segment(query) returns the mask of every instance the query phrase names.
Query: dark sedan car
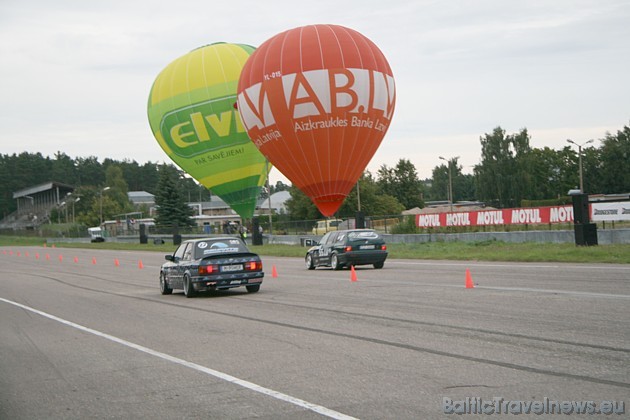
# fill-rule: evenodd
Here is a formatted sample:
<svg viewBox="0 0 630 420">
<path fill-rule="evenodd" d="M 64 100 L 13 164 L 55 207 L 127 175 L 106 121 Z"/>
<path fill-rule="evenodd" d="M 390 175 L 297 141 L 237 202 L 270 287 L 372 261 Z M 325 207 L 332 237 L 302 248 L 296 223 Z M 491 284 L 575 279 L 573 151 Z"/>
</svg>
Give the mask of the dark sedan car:
<svg viewBox="0 0 630 420">
<path fill-rule="evenodd" d="M 192 297 L 198 292 L 221 290 L 237 287 L 245 286 L 248 292 L 258 292 L 264 276 L 261 259 L 257 254 L 250 252 L 242 240 L 235 237 L 217 237 L 183 241 L 173 254 L 164 255 L 167 262 L 162 265 L 160 273 L 160 289 L 162 294 L 171 294 L 174 289 L 182 289 L 187 297 Z"/>
<path fill-rule="evenodd" d="M 305 258 L 305 262 L 307 269 L 312 270 L 319 266 L 329 266 L 336 270 L 345 267 L 371 264 L 378 269 L 383 268 L 386 259 L 388 254 L 386 245 L 382 236 L 373 230 L 367 229 L 356 229 L 352 230 L 344 230 L 329 232 L 323 236 L 319 244 L 310 248 L 307 252 Z"/>
</svg>

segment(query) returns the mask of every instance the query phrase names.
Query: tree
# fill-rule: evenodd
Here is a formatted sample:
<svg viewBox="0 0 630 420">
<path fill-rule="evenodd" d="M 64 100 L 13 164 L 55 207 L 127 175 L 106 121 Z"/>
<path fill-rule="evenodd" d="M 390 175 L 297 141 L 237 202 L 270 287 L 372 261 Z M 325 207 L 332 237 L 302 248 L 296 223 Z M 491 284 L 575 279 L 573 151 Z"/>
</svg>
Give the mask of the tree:
<svg viewBox="0 0 630 420">
<path fill-rule="evenodd" d="M 139 184 L 142 187 L 139 189 L 153 194 L 157 191 L 158 173 L 159 165 L 156 163 L 148 162 L 141 166 L 140 177 L 141 180 Z"/>
<path fill-rule="evenodd" d="M 601 163 L 601 193 L 626 193 L 630 191 L 630 126 L 625 126 L 614 135 L 607 133 L 602 142 L 600 161 Z M 592 177 L 585 177 L 585 183 Z"/>
<path fill-rule="evenodd" d="M 532 182 L 536 187 L 531 195 L 527 198 L 533 200 L 556 198 L 560 193 L 565 194 L 571 187 L 566 185 L 561 175 L 569 160 L 565 160 L 564 151 L 556 151 L 545 146 L 543 149 L 533 149 L 529 157 L 530 161 L 529 165 Z"/>
<path fill-rule="evenodd" d="M 110 187 L 108 193 L 108 197 L 112 199 L 118 206 L 120 213 L 132 211 L 133 207 L 128 196 L 128 186 L 127 182 L 123 176 L 122 168 L 118 165 L 110 165 L 106 170 L 105 179 L 106 186 Z"/>
<path fill-rule="evenodd" d="M 291 220 L 311 220 L 323 218 L 323 216 L 307 195 L 295 186 L 290 186 L 289 191 L 291 197 L 287 200 L 285 204 Z"/>
<path fill-rule="evenodd" d="M 474 176 L 471 174 L 460 174 L 454 179 L 454 189 L 453 194 L 456 201 L 466 200 L 467 201 L 475 201 L 477 196 L 476 191 L 476 186 Z"/>
<path fill-rule="evenodd" d="M 358 209 L 357 186 L 358 184 L 361 204 L 361 211 L 368 216 L 387 215 L 400 214 L 404 207 L 396 198 L 391 195 L 382 192 L 370 172 L 365 171 L 355 187 L 350 192 L 337 212 L 335 216 L 343 218 L 354 218 Z M 289 190 L 292 197 L 286 203 L 287 209 L 292 220 L 311 220 L 323 218 L 323 216 L 312 202 L 309 197 L 302 192 L 298 188 L 291 186 Z"/>
<path fill-rule="evenodd" d="M 449 200 L 450 191 L 452 188 L 453 196 L 453 202 L 457 200 L 457 193 L 456 182 L 458 175 L 461 175 L 461 167 L 457 162 L 459 158 L 458 156 L 447 161 L 447 164 L 442 164 L 434 168 L 432 173 L 433 179 L 429 193 L 430 200 L 441 201 Z"/>
<path fill-rule="evenodd" d="M 286 184 L 285 184 L 281 181 L 277 181 L 274 185 L 270 185 L 271 194 L 282 191 L 288 191 L 290 188 L 290 186 Z"/>
<path fill-rule="evenodd" d="M 194 222 L 191 218 L 193 215 L 193 209 L 187 203 L 186 197 L 178 186 L 179 181 L 184 176 L 172 166 L 163 165 L 159 169 L 159 179 L 155 198 L 155 202 L 158 207 L 157 214 L 155 220 L 157 225 L 166 225 L 184 227 L 189 226 L 193 226 Z"/>
<path fill-rule="evenodd" d="M 99 225 L 102 213 L 103 221 L 112 219 L 112 217 L 133 211 L 133 206 L 128 197 L 128 189 L 127 184 L 123 176 L 122 169 L 117 164 L 111 164 L 106 168 L 105 179 L 105 184 L 97 187 L 81 188 L 79 192 L 74 195 L 83 194 L 81 200 L 86 201 L 91 197 L 91 213 L 84 216 L 80 214 L 80 220 L 90 225 Z M 94 190 L 93 194 L 90 192 Z"/>
<path fill-rule="evenodd" d="M 62 182 L 71 185 L 75 185 L 78 180 L 77 173 L 74 160 L 64 153 L 58 151 L 55 155 L 55 160 L 52 161 L 52 181 Z"/>
<path fill-rule="evenodd" d="M 80 186 L 73 192 L 73 196 L 81 199 L 77 202 L 75 202 L 75 219 L 77 223 L 87 226 L 98 226 L 100 217 L 99 189 L 91 185 L 87 186 Z"/>
<path fill-rule="evenodd" d="M 105 173 L 104 169 L 95 156 L 91 156 L 86 158 L 76 158 L 75 165 L 78 176 L 77 180 L 78 186 L 91 186 L 102 185 L 105 181 Z"/>
<path fill-rule="evenodd" d="M 530 149 L 529 142 L 529 136 L 526 129 L 522 129 L 519 133 L 506 136 L 505 131 L 498 126 L 492 133 L 480 138 L 482 149 L 481 163 L 475 167 L 474 171 L 477 181 L 477 192 L 480 199 L 501 207 L 518 207 L 522 199 L 531 195 L 533 187 L 528 166 Z"/>
<path fill-rule="evenodd" d="M 385 165 L 382 165 L 377 172 L 378 179 L 377 184 L 379 185 L 381 192 L 385 192 L 391 195 L 407 209 L 418 207 L 423 207 L 423 184 L 419 179 L 414 165 L 408 159 L 400 159 L 395 168 L 389 168 Z"/>
<path fill-rule="evenodd" d="M 370 172 L 366 171 L 344 201 L 338 212 L 340 217 L 355 217 L 358 207 L 358 201 L 357 194 L 360 198 L 361 204 L 361 211 L 366 215 L 371 216 L 400 214 L 405 208 L 396 198 L 389 194 L 382 192 Z"/>
</svg>

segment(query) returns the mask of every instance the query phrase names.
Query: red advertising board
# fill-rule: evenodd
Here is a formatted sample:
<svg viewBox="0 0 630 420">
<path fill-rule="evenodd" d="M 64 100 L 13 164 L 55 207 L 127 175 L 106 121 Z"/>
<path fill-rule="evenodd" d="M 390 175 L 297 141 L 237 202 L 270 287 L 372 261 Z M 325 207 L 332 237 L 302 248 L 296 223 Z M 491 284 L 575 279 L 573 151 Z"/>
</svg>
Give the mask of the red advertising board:
<svg viewBox="0 0 630 420">
<path fill-rule="evenodd" d="M 421 228 L 444 227 L 511 225 L 562 223 L 569 223 L 573 222 L 573 208 L 570 204 L 563 206 L 558 206 L 527 208 L 499 209 L 425 214 L 416 215 L 416 225 Z"/>
</svg>

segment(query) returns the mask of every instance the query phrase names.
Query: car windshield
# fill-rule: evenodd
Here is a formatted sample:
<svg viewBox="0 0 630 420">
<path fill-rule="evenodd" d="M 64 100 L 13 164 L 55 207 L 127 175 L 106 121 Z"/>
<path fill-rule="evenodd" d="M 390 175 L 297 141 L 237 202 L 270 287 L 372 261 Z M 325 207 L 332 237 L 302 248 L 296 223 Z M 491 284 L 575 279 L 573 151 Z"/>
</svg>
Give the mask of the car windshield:
<svg viewBox="0 0 630 420">
<path fill-rule="evenodd" d="M 348 237 L 350 240 L 369 239 L 378 239 L 379 237 L 378 233 L 374 231 L 353 231 L 348 233 Z"/>
<path fill-rule="evenodd" d="M 202 241 L 197 242 L 195 245 L 195 259 L 203 258 L 207 256 L 229 253 L 249 252 L 249 250 L 241 240 L 234 238 L 222 238 L 222 239 Z"/>
</svg>

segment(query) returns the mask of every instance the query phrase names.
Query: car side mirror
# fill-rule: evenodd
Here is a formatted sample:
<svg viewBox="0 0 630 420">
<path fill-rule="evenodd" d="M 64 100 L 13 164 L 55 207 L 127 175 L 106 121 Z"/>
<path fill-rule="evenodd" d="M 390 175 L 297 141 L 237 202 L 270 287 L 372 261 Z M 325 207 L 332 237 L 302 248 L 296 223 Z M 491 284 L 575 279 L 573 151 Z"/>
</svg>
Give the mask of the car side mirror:
<svg viewBox="0 0 630 420">
<path fill-rule="evenodd" d="M 169 261 L 174 261 L 174 259 L 173 255 L 169 254 L 167 254 L 166 256 L 165 254 L 165 259 Z"/>
</svg>

